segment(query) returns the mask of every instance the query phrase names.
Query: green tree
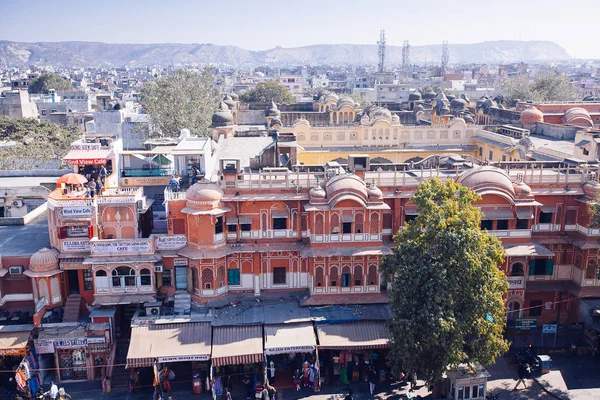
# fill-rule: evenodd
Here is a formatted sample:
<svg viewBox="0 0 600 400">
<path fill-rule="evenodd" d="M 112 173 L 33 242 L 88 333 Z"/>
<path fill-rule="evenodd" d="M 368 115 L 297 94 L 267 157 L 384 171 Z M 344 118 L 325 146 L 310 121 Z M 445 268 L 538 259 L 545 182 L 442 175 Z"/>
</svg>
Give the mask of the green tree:
<svg viewBox="0 0 600 400">
<path fill-rule="evenodd" d="M 182 129 L 189 129 L 192 134 L 202 136 L 209 136 L 212 114 L 216 111 L 220 97 L 220 92 L 214 82 L 212 71 L 208 67 L 199 72 L 188 69 L 179 69 L 171 76 L 146 83 L 142 88 L 140 102 L 146 113 L 150 115 L 151 124 L 154 132 L 166 137 L 178 137 Z"/>
<path fill-rule="evenodd" d="M 241 101 L 250 103 L 254 102 L 261 103 L 269 103 L 273 101 L 278 104 L 289 104 L 296 103 L 296 99 L 288 89 L 280 83 L 275 81 L 260 82 L 255 88 L 244 93 L 240 98 Z"/>
<path fill-rule="evenodd" d="M 598 192 L 594 201 L 590 203 L 588 203 L 588 211 L 590 218 L 590 222 L 589 224 L 591 228 L 596 228 L 600 227 L 600 192 Z M 594 183 L 596 182 L 592 182 L 590 183 Z"/>
<path fill-rule="evenodd" d="M 517 98 L 523 101 L 531 100 L 535 102 L 544 101 L 567 101 L 573 99 L 574 91 L 570 85 L 566 77 L 556 75 L 555 73 L 548 73 L 539 76 L 532 82 L 525 78 L 517 77 L 508 79 L 503 82 L 501 90 L 505 100 L 509 103 Z"/>
<path fill-rule="evenodd" d="M 35 119 L 16 119 L 3 116 L 0 119 L 0 141 L 6 144 L 0 148 L 0 170 L 56 169 L 60 166 L 62 159 L 69 151 L 71 143 L 79 138 L 83 133 L 77 126 L 64 127 L 44 122 L 40 122 Z"/>
<path fill-rule="evenodd" d="M 70 80 L 63 78 L 58 75 L 51 73 L 47 73 L 49 74 L 44 74 L 32 81 L 28 88 L 29 93 L 36 94 L 48 94 L 50 89 L 59 90 L 72 90 L 72 84 Z"/>
<path fill-rule="evenodd" d="M 439 179 L 435 178 L 421 184 L 412 199 L 416 206 L 419 214 L 415 220 L 410 222 L 394 237 L 396 246 L 392 255 L 384 257 L 381 274 L 392 283 L 390 302 L 393 315 L 390 325 L 393 340 L 389 360 L 393 369 L 417 373 L 437 384 L 446 370 L 459 364 L 479 362 L 484 365 L 492 364 L 496 358 L 508 349 L 508 343 L 503 337 L 505 322 L 505 307 L 503 296 L 508 289 L 504 274 L 498 266 L 503 260 L 504 250 L 499 240 L 480 228 L 481 212 L 472 204 L 481 197 L 473 191 L 451 180 L 442 183 Z"/>
</svg>

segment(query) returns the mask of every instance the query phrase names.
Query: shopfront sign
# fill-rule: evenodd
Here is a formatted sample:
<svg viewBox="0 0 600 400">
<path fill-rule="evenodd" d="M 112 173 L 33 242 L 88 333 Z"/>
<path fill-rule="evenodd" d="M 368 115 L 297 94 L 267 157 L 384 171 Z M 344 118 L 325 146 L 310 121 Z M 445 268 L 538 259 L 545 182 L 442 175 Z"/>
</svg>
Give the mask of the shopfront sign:
<svg viewBox="0 0 600 400">
<path fill-rule="evenodd" d="M 181 267 L 187 267 L 188 265 L 188 259 L 186 258 L 175 258 L 174 261 L 174 266 L 176 267 L 180 266 Z"/>
<path fill-rule="evenodd" d="M 88 252 L 91 250 L 90 239 L 85 239 L 83 240 L 63 240 L 61 244 L 62 251 L 69 252 Z"/>
<path fill-rule="evenodd" d="M 40 354 L 52 354 L 55 352 L 54 343 L 52 340 L 40 339 L 34 341 L 35 348 L 37 353 Z"/>
<path fill-rule="evenodd" d="M 7 349 L 0 349 L 0 356 L 16 356 L 25 355 L 26 353 L 26 348 L 9 348 Z"/>
<path fill-rule="evenodd" d="M 157 236 L 156 244 L 157 250 L 177 250 L 187 245 L 187 239 L 185 235 L 176 235 L 172 236 Z M 187 266 L 187 260 L 186 263 Z"/>
<path fill-rule="evenodd" d="M 89 233 L 89 227 L 86 225 L 80 226 L 82 225 L 78 226 L 68 226 L 66 227 L 67 237 L 71 238 L 78 237 L 88 237 Z"/>
<path fill-rule="evenodd" d="M 106 337 L 104 336 L 89 336 L 87 339 L 87 343 L 90 344 L 95 344 L 106 343 Z"/>
<path fill-rule="evenodd" d="M 161 363 L 179 362 L 192 361 L 208 361 L 209 359 L 209 355 L 193 355 L 191 356 L 184 356 L 162 357 L 158 357 L 158 362 Z"/>
<path fill-rule="evenodd" d="M 91 254 L 94 255 L 129 254 L 153 254 L 153 247 L 150 239 L 145 239 L 143 240 L 113 240 L 91 241 Z"/>
<path fill-rule="evenodd" d="M 544 324 L 542 328 L 542 332 L 545 334 L 557 333 L 557 324 Z"/>
<path fill-rule="evenodd" d="M 101 147 L 100 143 L 76 143 L 70 145 L 71 150 L 99 150 L 102 148 Z"/>
<path fill-rule="evenodd" d="M 155 176 L 151 177 L 129 177 L 120 179 L 121 186 L 126 187 L 154 186 L 164 186 L 168 185 L 171 178 L 170 176 Z"/>
<path fill-rule="evenodd" d="M 93 215 L 93 210 L 92 206 L 78 206 L 74 207 L 62 207 L 62 214 L 63 218 L 73 218 L 88 217 Z"/>
<path fill-rule="evenodd" d="M 535 318 L 524 318 L 520 319 L 516 319 L 515 322 L 515 329 L 518 330 L 528 330 L 533 329 L 537 327 L 537 319 Z"/>
<path fill-rule="evenodd" d="M 268 355 L 275 354 L 300 353 L 306 353 L 311 352 L 315 350 L 315 346 L 289 346 L 287 347 L 266 348 L 264 352 Z"/>
<path fill-rule="evenodd" d="M 523 289 L 525 286 L 525 278 L 521 276 L 517 276 L 515 277 L 507 277 L 508 285 L 509 285 L 509 289 Z"/>
<path fill-rule="evenodd" d="M 105 158 L 91 158 L 87 159 L 70 159 L 64 160 L 71 164 L 77 166 L 103 165 L 107 163 L 107 159 Z"/>
<path fill-rule="evenodd" d="M 39 313 L 43 308 L 46 304 L 46 300 L 45 297 L 42 297 L 37 301 L 35 311 L 36 309 L 36 313 Z"/>
</svg>

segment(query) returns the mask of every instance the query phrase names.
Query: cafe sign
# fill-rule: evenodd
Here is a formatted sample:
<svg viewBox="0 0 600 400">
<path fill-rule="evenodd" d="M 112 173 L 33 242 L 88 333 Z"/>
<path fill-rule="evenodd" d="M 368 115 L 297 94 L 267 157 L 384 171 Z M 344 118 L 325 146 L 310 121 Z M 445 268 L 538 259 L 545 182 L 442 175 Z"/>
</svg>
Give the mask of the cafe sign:
<svg viewBox="0 0 600 400">
<path fill-rule="evenodd" d="M 209 355 L 190 355 L 188 356 L 182 356 L 162 357 L 158 357 L 158 362 L 161 363 L 179 362 L 192 361 L 208 361 L 209 359 Z"/>
<path fill-rule="evenodd" d="M 70 145 L 71 150 L 100 150 L 101 148 L 101 144 L 99 143 L 75 143 Z"/>
<path fill-rule="evenodd" d="M 153 247 L 150 239 L 144 240 L 114 240 L 90 241 L 91 247 L 91 254 L 94 255 L 130 254 L 153 254 Z"/>
<path fill-rule="evenodd" d="M 89 252 L 91 248 L 90 242 L 89 238 L 84 240 L 63 240 L 61 244 L 62 250 L 66 252 Z"/>
<path fill-rule="evenodd" d="M 73 207 L 62 207 L 62 214 L 63 218 L 72 218 L 89 217 L 93 215 L 93 208 L 90 206 L 77 206 Z"/>
<path fill-rule="evenodd" d="M 156 245 L 157 250 L 177 250 L 187 245 L 187 239 L 185 235 L 176 235 L 172 236 L 157 236 Z"/>
</svg>

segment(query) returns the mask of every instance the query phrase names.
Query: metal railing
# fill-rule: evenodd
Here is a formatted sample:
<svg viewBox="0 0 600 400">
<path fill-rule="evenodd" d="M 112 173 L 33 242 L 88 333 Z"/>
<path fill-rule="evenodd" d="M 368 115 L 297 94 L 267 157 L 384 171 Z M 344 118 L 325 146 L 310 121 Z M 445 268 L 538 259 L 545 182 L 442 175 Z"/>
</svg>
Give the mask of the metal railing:
<svg viewBox="0 0 600 400">
<path fill-rule="evenodd" d="M 146 177 L 165 176 L 169 176 L 174 174 L 174 169 L 121 169 L 121 177 L 125 178 L 130 177 Z"/>
</svg>

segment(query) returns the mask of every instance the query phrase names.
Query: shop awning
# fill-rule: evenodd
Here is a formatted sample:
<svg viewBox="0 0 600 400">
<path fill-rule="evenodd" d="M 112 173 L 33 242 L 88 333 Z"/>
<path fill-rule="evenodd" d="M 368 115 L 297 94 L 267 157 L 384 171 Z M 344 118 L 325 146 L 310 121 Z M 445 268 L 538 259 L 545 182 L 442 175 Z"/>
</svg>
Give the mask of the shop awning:
<svg viewBox="0 0 600 400">
<path fill-rule="evenodd" d="M 265 339 L 265 354 L 269 355 L 276 354 L 281 354 L 310 352 L 316 349 L 316 339 L 312 323 L 289 324 L 265 325 L 264 329 Z"/>
<path fill-rule="evenodd" d="M 513 219 L 514 217 L 513 211 L 510 209 L 496 209 L 494 210 L 481 210 L 483 214 L 482 220 L 502 220 Z"/>
<path fill-rule="evenodd" d="M 418 212 L 416 207 L 405 207 L 405 215 L 414 216 L 418 215 Z"/>
<path fill-rule="evenodd" d="M 237 365 L 263 362 L 263 351 L 262 326 L 239 326 L 215 327 L 213 332 L 212 355 L 212 366 Z"/>
<path fill-rule="evenodd" d="M 540 208 L 542 212 L 547 213 L 555 213 L 557 209 L 555 205 L 550 205 L 552 206 L 541 206 Z"/>
<path fill-rule="evenodd" d="M 527 244 L 514 245 L 505 247 L 506 255 L 510 257 L 523 256 L 547 256 L 549 257 L 555 254 L 547 248 L 539 244 L 535 243 L 525 243 Z"/>
<path fill-rule="evenodd" d="M 226 224 L 229 225 L 237 225 L 238 223 L 238 218 L 234 216 L 227 216 L 226 219 Z"/>
<path fill-rule="evenodd" d="M 9 356 L 26 355 L 26 350 L 27 345 L 30 336 L 31 330 L 21 331 L 6 331 L 6 333 L 3 329 L 0 333 L 0 356 Z"/>
<path fill-rule="evenodd" d="M 65 259 L 60 259 L 60 264 L 61 270 L 70 270 L 83 269 L 87 269 L 90 268 L 86 265 L 83 265 L 84 258 L 63 258 Z"/>
<path fill-rule="evenodd" d="M 101 149 L 93 150 L 70 150 L 68 154 L 63 158 L 64 161 L 69 163 L 73 165 L 91 165 L 106 164 L 109 157 L 111 153 L 111 149 Z"/>
<path fill-rule="evenodd" d="M 517 218 L 520 219 L 533 219 L 534 217 L 532 210 L 530 207 L 526 207 L 528 208 L 517 208 L 516 210 Z"/>
<path fill-rule="evenodd" d="M 385 321 L 361 321 L 355 322 L 332 324 L 317 324 L 317 331 L 319 343 L 318 348 L 321 349 L 346 350 L 362 350 L 386 348 L 390 347 L 390 334 L 385 324 Z"/>
<path fill-rule="evenodd" d="M 240 216 L 238 217 L 239 223 L 240 225 L 245 224 L 251 224 L 252 222 L 252 216 Z"/>
<path fill-rule="evenodd" d="M 199 323 L 189 323 L 157 324 L 132 327 L 131 340 L 127 356 L 127 368 L 135 368 L 152 366 L 155 360 L 161 363 L 165 363 L 189 361 L 205 361 L 210 359 L 211 347 L 211 324 L 206 322 Z"/>
<path fill-rule="evenodd" d="M 272 214 L 272 218 L 288 218 L 288 212 L 284 211 L 272 211 L 271 216 Z"/>
</svg>

